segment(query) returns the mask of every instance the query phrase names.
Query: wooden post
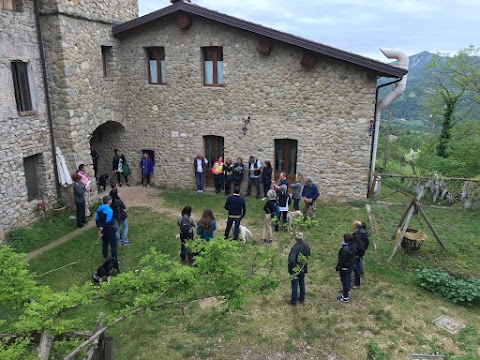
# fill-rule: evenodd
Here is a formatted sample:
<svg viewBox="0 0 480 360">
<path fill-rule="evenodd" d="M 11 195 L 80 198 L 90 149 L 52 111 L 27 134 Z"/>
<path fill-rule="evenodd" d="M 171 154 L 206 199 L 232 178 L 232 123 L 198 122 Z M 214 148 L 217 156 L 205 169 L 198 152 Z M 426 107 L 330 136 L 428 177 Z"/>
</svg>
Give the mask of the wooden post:
<svg viewBox="0 0 480 360">
<path fill-rule="evenodd" d="M 415 209 L 415 201 L 412 201 L 412 202 L 409 209 L 408 215 L 402 230 L 394 248 L 391 255 L 390 256 L 387 261 L 390 264 L 396 252 L 401 246 L 401 242 L 406 233 L 409 223 L 411 220 L 413 216 Z"/>
<path fill-rule="evenodd" d="M 104 346 L 104 360 L 114 360 L 115 356 L 114 355 L 114 346 L 113 337 L 105 337 Z"/>
<path fill-rule="evenodd" d="M 408 206 L 406 207 L 398 224 L 394 232 L 391 237 L 392 239 L 396 238 L 398 231 L 402 226 L 405 219 L 409 211 L 414 204 L 415 203 L 415 199 L 412 199 L 412 200 Z"/>
<path fill-rule="evenodd" d="M 437 234 L 422 208 L 421 209 L 420 203 L 417 203 L 416 205 L 419 212 L 426 222 L 428 226 L 432 232 L 434 236 L 444 250 L 446 250 L 446 248 L 443 242 L 439 236 Z"/>
</svg>

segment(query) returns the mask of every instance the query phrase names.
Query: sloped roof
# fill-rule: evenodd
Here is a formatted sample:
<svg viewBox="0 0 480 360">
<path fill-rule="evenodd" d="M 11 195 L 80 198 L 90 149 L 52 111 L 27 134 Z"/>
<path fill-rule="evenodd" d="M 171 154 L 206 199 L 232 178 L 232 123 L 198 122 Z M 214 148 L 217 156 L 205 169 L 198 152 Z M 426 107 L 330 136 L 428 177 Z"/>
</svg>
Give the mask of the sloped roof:
<svg viewBox="0 0 480 360">
<path fill-rule="evenodd" d="M 240 29 L 274 40 L 290 44 L 315 53 L 351 63 L 372 71 L 379 76 L 390 77 L 403 77 L 407 72 L 406 70 L 375 60 L 306 39 L 237 18 L 186 2 L 180 1 L 165 8 L 153 12 L 143 16 L 121 24 L 114 24 L 113 30 L 113 34 L 118 37 L 123 36 L 144 26 L 177 12 L 181 12 L 205 18 L 220 23 Z"/>
</svg>

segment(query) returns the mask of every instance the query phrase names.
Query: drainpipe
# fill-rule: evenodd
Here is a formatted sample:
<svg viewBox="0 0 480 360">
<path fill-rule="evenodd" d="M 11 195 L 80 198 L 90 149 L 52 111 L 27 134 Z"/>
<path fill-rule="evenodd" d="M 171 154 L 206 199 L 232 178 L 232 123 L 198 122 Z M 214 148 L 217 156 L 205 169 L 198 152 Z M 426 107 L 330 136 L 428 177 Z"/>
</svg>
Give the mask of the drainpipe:
<svg viewBox="0 0 480 360">
<path fill-rule="evenodd" d="M 377 87 L 376 92 L 376 100 L 374 119 L 374 127 L 372 143 L 370 166 L 369 175 L 368 196 L 370 196 L 370 191 L 373 186 L 375 171 L 375 166 L 377 154 L 378 143 L 380 123 L 381 111 L 395 101 L 405 90 L 407 81 L 407 74 L 401 78 L 389 83 Z M 408 70 L 409 64 L 409 59 L 406 53 L 397 49 L 381 49 L 382 53 L 389 59 L 398 59 L 398 67 Z M 379 102 L 378 99 L 378 93 L 380 88 L 390 85 L 396 83 L 396 85 L 394 89 L 383 97 Z"/>
<path fill-rule="evenodd" d="M 47 79 L 47 74 L 45 56 L 45 51 L 44 49 L 42 31 L 40 21 L 39 4 L 39 0 L 34 0 L 34 9 L 35 21 L 37 29 L 37 39 L 39 46 L 40 57 L 42 70 L 43 81 L 44 85 L 45 99 L 47 111 L 47 120 L 49 128 L 50 136 L 50 141 L 52 156 L 56 188 L 57 198 L 60 198 L 61 192 L 58 176 L 58 172 L 56 159 L 55 142 L 53 131 L 53 117 L 51 107 L 51 103 Z"/>
</svg>

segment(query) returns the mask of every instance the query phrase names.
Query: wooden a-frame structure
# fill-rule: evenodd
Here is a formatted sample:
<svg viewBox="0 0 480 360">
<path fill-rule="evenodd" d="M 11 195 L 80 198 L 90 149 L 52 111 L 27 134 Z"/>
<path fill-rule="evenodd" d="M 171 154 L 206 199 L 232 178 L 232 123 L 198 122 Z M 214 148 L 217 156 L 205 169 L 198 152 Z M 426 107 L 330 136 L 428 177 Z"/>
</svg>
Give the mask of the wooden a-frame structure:
<svg viewBox="0 0 480 360">
<path fill-rule="evenodd" d="M 390 265 L 396 252 L 401 247 L 401 243 L 407 231 L 410 222 L 414 214 L 418 212 L 423 218 L 432 232 L 434 236 L 444 250 L 446 250 L 445 245 L 436 232 L 433 226 L 429 220 L 427 216 L 421 207 L 420 200 L 424 193 L 424 188 L 420 187 L 417 192 L 417 196 L 412 199 L 410 203 L 404 211 L 400 220 L 397 226 L 395 234 L 391 237 L 395 237 L 400 230 L 400 234 L 398 238 L 395 246 L 390 256 L 387 261 Z"/>
</svg>

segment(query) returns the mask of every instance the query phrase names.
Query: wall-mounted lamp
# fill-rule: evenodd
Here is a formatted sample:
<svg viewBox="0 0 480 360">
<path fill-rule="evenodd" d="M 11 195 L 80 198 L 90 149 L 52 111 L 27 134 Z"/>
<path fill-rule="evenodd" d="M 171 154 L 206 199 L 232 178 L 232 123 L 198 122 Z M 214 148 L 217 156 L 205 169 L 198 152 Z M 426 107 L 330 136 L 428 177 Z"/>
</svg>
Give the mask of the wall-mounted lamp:
<svg viewBox="0 0 480 360">
<path fill-rule="evenodd" d="M 250 116 L 248 116 L 247 119 L 244 120 L 244 125 L 242 129 L 244 135 L 246 135 L 248 130 L 247 125 L 249 124 L 251 120 Z"/>
<path fill-rule="evenodd" d="M 373 133 L 373 127 L 374 121 L 372 120 L 371 119 L 370 124 L 368 131 L 369 136 L 371 137 Z"/>
</svg>

